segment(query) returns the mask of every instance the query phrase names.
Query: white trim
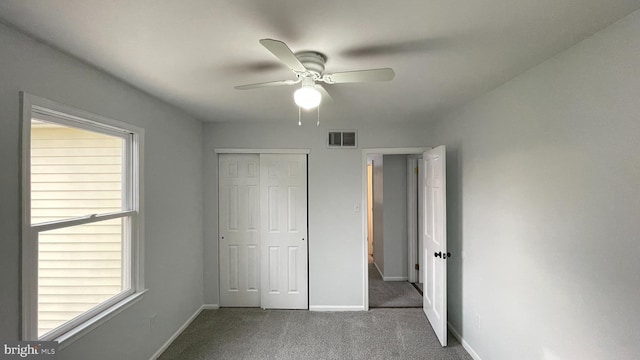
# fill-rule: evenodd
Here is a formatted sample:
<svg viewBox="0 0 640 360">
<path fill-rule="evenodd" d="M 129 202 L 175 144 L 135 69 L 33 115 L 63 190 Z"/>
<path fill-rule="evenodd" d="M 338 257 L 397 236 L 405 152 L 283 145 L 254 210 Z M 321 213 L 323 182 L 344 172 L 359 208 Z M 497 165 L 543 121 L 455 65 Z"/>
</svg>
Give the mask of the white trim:
<svg viewBox="0 0 640 360">
<path fill-rule="evenodd" d="M 73 337 L 83 335 L 90 330 L 96 327 L 91 325 L 95 324 L 102 324 L 101 319 L 113 312 L 117 312 L 117 306 L 125 306 L 130 299 L 136 299 L 133 297 L 139 294 L 133 289 L 128 289 L 99 304 L 95 307 L 82 313 L 79 315 L 47 333 L 38 339 L 44 341 L 57 340 L 60 344 L 68 339 Z M 75 341 L 74 338 L 71 342 Z M 87 331 L 82 330 L 87 329 Z"/>
<path fill-rule="evenodd" d="M 37 259 L 34 253 L 33 249 L 37 247 L 37 238 L 31 230 L 30 182 L 31 183 L 30 171 L 31 145 L 30 137 L 31 131 L 31 113 L 33 105 L 31 96 L 22 92 L 20 93 L 21 103 L 21 156 L 20 160 L 21 170 L 21 178 L 20 180 L 22 224 L 21 229 L 22 246 L 21 251 L 21 277 L 22 299 L 22 340 L 29 339 L 33 339 L 37 337 L 37 301 L 33 300 L 38 292 L 37 286 L 38 274 L 30 269 L 38 268 Z"/>
<path fill-rule="evenodd" d="M 367 179 L 367 156 L 374 154 L 378 154 L 391 155 L 395 154 L 399 155 L 408 154 L 421 154 L 425 151 L 431 149 L 431 147 L 406 147 L 402 148 L 374 148 L 362 149 L 362 162 L 361 166 L 362 182 L 362 188 L 361 209 L 368 209 L 367 188 L 368 184 Z M 363 287 L 362 291 L 363 295 L 363 306 L 364 310 L 369 310 L 369 297 L 368 292 L 369 288 L 368 275 L 368 238 L 367 215 L 367 211 L 361 211 L 362 215 L 362 235 L 363 273 Z"/>
<path fill-rule="evenodd" d="M 456 339 L 460 342 L 463 347 L 469 354 L 474 360 L 482 360 L 478 354 L 475 351 L 464 339 L 460 334 L 452 325 L 449 321 L 448 324 L 448 328 L 449 330 Z"/>
<path fill-rule="evenodd" d="M 383 279 L 383 281 L 408 281 L 408 277 L 404 276 L 384 276 Z"/>
<path fill-rule="evenodd" d="M 360 305 L 344 305 L 340 306 L 330 305 L 313 305 L 309 307 L 309 311 L 326 312 L 335 312 L 356 311 L 366 311 L 364 307 Z"/>
<path fill-rule="evenodd" d="M 205 310 L 216 310 L 220 308 L 221 307 L 217 304 L 204 304 L 203 306 L 202 304 L 202 309 Z"/>
<path fill-rule="evenodd" d="M 131 217 L 135 215 L 135 211 L 130 210 L 120 212 L 104 214 L 95 214 L 74 218 L 41 223 L 31 225 L 31 230 L 38 232 L 42 232 L 74 226 L 103 221 L 119 218 Z"/>
<path fill-rule="evenodd" d="M 422 155 L 426 151 L 432 149 L 432 147 L 402 147 L 398 148 L 366 148 L 361 150 L 367 155 L 375 154 L 390 155 L 411 155 L 418 154 Z M 366 162 L 366 156 L 365 159 Z"/>
<path fill-rule="evenodd" d="M 122 127 L 118 128 L 105 122 L 105 124 L 93 120 L 89 120 L 89 115 L 84 118 L 69 115 L 60 111 L 54 111 L 44 107 L 43 106 L 33 105 L 31 115 L 32 119 L 40 120 L 40 121 L 64 125 L 65 126 L 95 132 L 97 127 L 101 133 L 116 137 L 123 139 L 127 138 L 131 131 L 126 130 Z M 103 118 L 98 115 L 93 115 L 91 119 Z M 114 119 L 113 122 L 117 122 Z"/>
<path fill-rule="evenodd" d="M 134 304 L 141 300 L 143 295 L 148 291 L 144 290 L 144 291 L 135 293 L 116 303 L 104 311 L 75 327 L 73 329 L 54 339 L 56 341 L 60 344 L 60 350 L 71 344 L 89 332 L 105 323 L 109 320 Z"/>
<path fill-rule="evenodd" d="M 418 229 L 418 215 L 418 180 L 417 175 L 418 163 L 418 159 L 417 155 L 411 155 L 407 157 L 407 202 L 408 258 L 408 281 L 413 283 L 418 281 L 417 271 L 414 264 L 418 264 Z"/>
<path fill-rule="evenodd" d="M 109 128 L 113 131 L 122 133 L 122 130 L 135 133 L 144 132 L 144 129 L 131 124 L 116 120 L 100 115 L 77 109 L 73 107 L 50 100 L 32 95 L 25 92 L 21 92 L 24 100 L 28 100 L 30 107 L 29 109 L 33 108 L 38 114 L 46 114 L 55 117 L 59 117 L 71 121 L 79 121 L 92 123 L 101 128 Z M 79 126 L 76 122 L 74 126 Z M 28 119 L 31 120 L 31 114 Z"/>
<path fill-rule="evenodd" d="M 212 306 L 218 306 L 216 305 L 211 305 L 203 304 L 188 318 L 184 324 L 179 327 L 151 357 L 150 360 L 155 360 L 161 356 L 162 354 L 181 333 L 193 322 L 202 311 L 208 309 L 205 307 Z"/>
<path fill-rule="evenodd" d="M 135 237 L 135 242 L 131 248 L 132 253 L 131 259 L 138 260 L 130 266 L 132 277 L 135 281 L 136 291 L 142 291 L 146 289 L 145 280 L 145 177 L 144 167 L 145 161 L 145 129 L 131 126 L 135 129 L 131 145 L 131 156 L 133 173 L 131 175 L 132 190 L 136 192 L 131 195 L 130 206 L 138 212 L 137 216 L 133 216 L 131 226 L 136 230 Z"/>
<path fill-rule="evenodd" d="M 214 148 L 213 151 L 217 154 L 308 154 L 311 152 L 310 149 L 258 149 L 234 148 Z"/>
</svg>

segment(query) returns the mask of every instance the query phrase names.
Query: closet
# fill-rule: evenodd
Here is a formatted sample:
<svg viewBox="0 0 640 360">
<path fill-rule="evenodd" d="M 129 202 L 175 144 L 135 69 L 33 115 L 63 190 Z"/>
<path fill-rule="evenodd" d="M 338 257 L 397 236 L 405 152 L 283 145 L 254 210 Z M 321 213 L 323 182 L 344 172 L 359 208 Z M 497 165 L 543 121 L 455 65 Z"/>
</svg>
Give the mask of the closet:
<svg viewBox="0 0 640 360">
<path fill-rule="evenodd" d="M 258 307 L 273 309 L 308 309 L 307 196 L 307 154 L 219 154 L 219 191 L 218 195 L 219 239 L 220 306 L 233 307 Z"/>
</svg>

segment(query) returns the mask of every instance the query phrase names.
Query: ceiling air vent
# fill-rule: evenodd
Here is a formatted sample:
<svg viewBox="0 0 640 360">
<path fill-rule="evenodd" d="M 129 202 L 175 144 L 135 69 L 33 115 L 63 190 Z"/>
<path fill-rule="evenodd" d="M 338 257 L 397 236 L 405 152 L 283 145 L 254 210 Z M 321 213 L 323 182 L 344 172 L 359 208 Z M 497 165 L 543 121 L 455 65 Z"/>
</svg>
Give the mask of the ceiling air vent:
<svg viewBox="0 0 640 360">
<path fill-rule="evenodd" d="M 357 132 L 354 130 L 328 130 L 328 148 L 357 148 Z"/>
</svg>

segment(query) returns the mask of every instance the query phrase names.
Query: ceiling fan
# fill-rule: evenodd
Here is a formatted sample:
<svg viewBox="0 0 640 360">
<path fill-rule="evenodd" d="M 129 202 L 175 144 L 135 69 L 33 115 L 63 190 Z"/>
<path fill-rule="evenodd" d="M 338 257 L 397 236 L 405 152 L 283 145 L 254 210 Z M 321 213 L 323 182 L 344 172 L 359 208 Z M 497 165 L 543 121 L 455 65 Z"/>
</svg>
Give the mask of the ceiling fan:
<svg viewBox="0 0 640 360">
<path fill-rule="evenodd" d="M 261 39 L 260 43 L 275 56 L 286 66 L 292 70 L 296 76 L 296 80 L 284 80 L 237 86 L 235 88 L 239 90 L 245 90 L 266 87 L 301 84 L 301 86 L 294 94 L 295 103 L 302 108 L 309 109 L 315 108 L 320 104 L 322 97 L 327 99 L 331 98 L 325 88 L 316 82 L 323 82 L 327 84 L 335 84 L 380 81 L 390 81 L 396 76 L 392 68 L 373 69 L 331 73 L 324 73 L 326 58 L 324 54 L 314 51 L 307 51 L 295 53 L 282 41 L 270 39 Z"/>
</svg>

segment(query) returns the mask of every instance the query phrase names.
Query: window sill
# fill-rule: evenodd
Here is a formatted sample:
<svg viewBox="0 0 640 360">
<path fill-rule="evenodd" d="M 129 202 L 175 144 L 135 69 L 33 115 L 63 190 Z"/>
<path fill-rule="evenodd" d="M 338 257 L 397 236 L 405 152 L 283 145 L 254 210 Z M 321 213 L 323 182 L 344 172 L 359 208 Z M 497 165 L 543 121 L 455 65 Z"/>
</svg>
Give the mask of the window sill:
<svg viewBox="0 0 640 360">
<path fill-rule="evenodd" d="M 90 319 L 53 340 L 58 342 L 60 350 L 71 344 L 96 328 L 107 322 L 112 318 L 142 299 L 144 294 L 149 290 L 146 289 L 133 294 L 124 299 Z"/>
</svg>

